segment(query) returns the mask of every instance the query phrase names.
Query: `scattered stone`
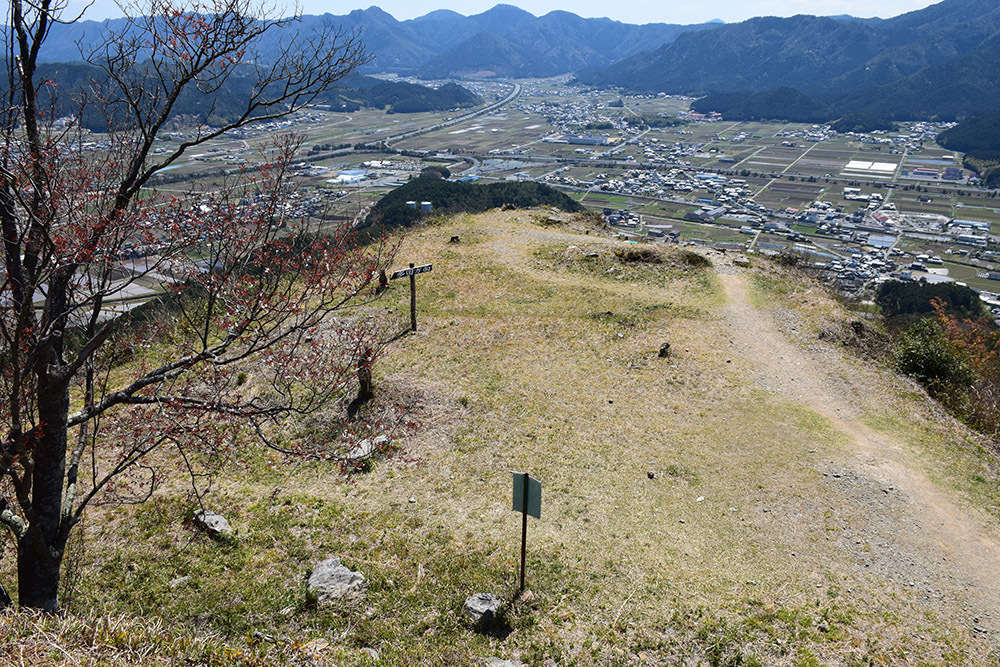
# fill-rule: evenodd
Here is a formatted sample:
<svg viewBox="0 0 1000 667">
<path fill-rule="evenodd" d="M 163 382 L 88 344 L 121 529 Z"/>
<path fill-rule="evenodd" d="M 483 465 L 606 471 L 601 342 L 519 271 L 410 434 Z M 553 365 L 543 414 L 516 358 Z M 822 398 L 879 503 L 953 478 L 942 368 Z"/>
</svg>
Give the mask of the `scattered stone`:
<svg viewBox="0 0 1000 667">
<path fill-rule="evenodd" d="M 670 355 L 670 342 L 663 342 L 660 347 L 658 354 L 659 358 L 668 358 Z"/>
<path fill-rule="evenodd" d="M 521 602 L 528 603 L 534 601 L 536 598 L 535 594 L 530 590 L 524 590 L 521 594 L 519 598 Z"/>
<path fill-rule="evenodd" d="M 413 496 L 409 497 L 408 502 L 412 504 L 416 502 L 416 501 L 415 497 L 411 497 Z"/>
<path fill-rule="evenodd" d="M 473 663 L 473 667 L 522 667 L 522 663 L 515 661 L 503 659 L 496 657 L 488 657 L 486 658 L 478 659 Z"/>
<path fill-rule="evenodd" d="M 343 460 L 350 463 L 360 463 L 367 460 L 383 456 L 391 443 L 391 438 L 385 434 L 374 437 L 374 439 L 363 439 L 351 446 L 341 458 Z"/>
<path fill-rule="evenodd" d="M 279 643 L 279 639 L 273 635 L 258 630 L 254 630 L 252 637 L 260 641 L 264 641 L 270 643 Z"/>
<path fill-rule="evenodd" d="M 195 526 L 207 532 L 212 537 L 222 537 L 231 536 L 233 531 L 227 520 L 222 516 L 214 512 L 205 510 L 197 510 L 193 516 L 193 521 Z"/>
<path fill-rule="evenodd" d="M 323 561 L 316 566 L 309 578 L 308 584 L 309 591 L 316 595 L 317 601 L 322 604 L 332 602 L 343 597 L 353 597 L 363 595 L 367 590 L 367 582 L 362 574 L 351 570 L 342 564 L 339 558 L 335 557 Z"/>
<path fill-rule="evenodd" d="M 465 613 L 478 627 L 483 628 L 490 626 L 496 621 L 501 605 L 501 600 L 494 595 L 489 593 L 477 593 L 466 600 L 463 608 Z"/>
<path fill-rule="evenodd" d="M 454 235 L 450 237 L 449 243 L 456 244 L 460 243 L 460 238 L 458 235 Z"/>
<path fill-rule="evenodd" d="M 302 646 L 303 650 L 310 653 L 318 653 L 326 649 L 330 646 L 330 642 L 326 639 L 322 638 L 317 638 L 311 640 Z"/>
<path fill-rule="evenodd" d="M 191 580 L 191 576 L 183 576 L 174 579 L 168 582 L 168 586 L 170 589 L 174 589 L 185 584 Z"/>
<path fill-rule="evenodd" d="M 685 519 L 681 519 L 680 518 L 679 523 L 684 524 L 686 523 L 686 521 Z"/>
<path fill-rule="evenodd" d="M 699 496 L 696 500 L 696 502 L 703 502 L 705 499 L 705 497 L 703 496 Z"/>
<path fill-rule="evenodd" d="M 656 473 L 653 471 L 648 471 L 647 473 L 647 477 L 650 479 L 654 479 L 656 477 Z"/>
<path fill-rule="evenodd" d="M 349 448 L 343 458 L 348 461 L 353 462 L 361 461 L 370 458 L 376 450 L 373 441 L 369 439 L 363 439 Z"/>
<path fill-rule="evenodd" d="M 749 259 L 745 257 L 736 257 L 732 260 L 734 265 L 742 267 L 748 267 L 752 264 Z"/>
<path fill-rule="evenodd" d="M 366 653 L 373 662 L 378 662 L 380 659 L 380 655 L 376 649 L 369 647 L 364 647 L 360 649 L 362 653 Z"/>
</svg>

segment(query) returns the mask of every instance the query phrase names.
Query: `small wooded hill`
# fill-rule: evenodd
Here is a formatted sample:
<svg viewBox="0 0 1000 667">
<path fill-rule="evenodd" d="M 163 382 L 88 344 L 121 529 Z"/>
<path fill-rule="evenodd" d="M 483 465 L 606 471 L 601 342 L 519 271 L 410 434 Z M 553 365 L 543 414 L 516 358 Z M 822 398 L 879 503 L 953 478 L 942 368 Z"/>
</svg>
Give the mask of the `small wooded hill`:
<svg viewBox="0 0 1000 667">
<path fill-rule="evenodd" d="M 1000 112 L 993 112 L 970 119 L 938 135 L 938 142 L 947 149 L 965 153 L 964 162 L 966 167 L 978 172 L 988 187 L 997 187 L 1000 183 Z"/>
<path fill-rule="evenodd" d="M 456 83 L 449 83 L 436 88 L 399 81 L 389 81 L 367 76 L 355 76 L 344 81 L 341 90 L 331 91 L 324 97 L 335 111 L 355 111 L 362 107 L 384 109 L 389 113 L 412 113 L 474 107 L 483 101 L 481 97 Z"/>
<path fill-rule="evenodd" d="M 939 300 L 943 312 L 965 319 L 974 318 L 982 318 L 988 315 L 988 310 L 975 292 L 966 286 L 958 285 L 954 283 L 938 283 L 930 284 L 915 282 L 888 281 L 882 284 L 877 291 L 876 300 L 886 318 L 900 320 L 905 323 L 912 319 L 924 317 L 933 317 L 936 311 L 934 306 L 935 300 Z"/>
<path fill-rule="evenodd" d="M 425 170 L 419 177 L 392 191 L 381 199 L 359 228 L 363 232 L 373 233 L 409 226 L 429 213 L 420 210 L 421 202 L 431 202 L 432 208 L 431 214 L 477 213 L 503 207 L 528 208 L 538 206 L 547 206 L 570 212 L 582 211 L 583 207 L 573 199 L 549 186 L 531 181 L 482 184 L 445 180 L 438 171 Z M 416 202 L 416 209 L 406 206 L 407 201 Z"/>
<path fill-rule="evenodd" d="M 369 76 L 353 75 L 342 80 L 337 88 L 328 91 L 314 100 L 314 104 L 327 105 L 334 111 L 352 112 L 364 108 L 384 109 L 389 113 L 408 113 L 446 110 L 472 107 L 482 103 L 482 98 L 460 85 L 451 83 L 435 88 L 399 81 L 389 81 Z M 46 103 L 54 105 L 57 116 L 75 116 L 79 111 L 78 98 L 87 91 L 94 100 L 92 91 L 105 89 L 102 98 L 119 101 L 99 105 L 89 104 L 81 120 L 86 128 L 99 132 L 107 130 L 109 122 L 127 125 L 131 120 L 131 112 L 117 91 L 107 85 L 102 71 L 93 65 L 79 62 L 47 63 L 40 67 L 40 76 L 53 84 L 44 88 Z M 190 118 L 193 122 L 216 125 L 233 120 L 243 109 L 257 82 L 255 73 L 250 66 L 243 66 L 233 74 L 223 87 L 213 94 L 202 94 L 193 87 L 186 88 L 175 105 L 174 116 Z M 151 83 L 145 87 L 151 91 L 157 88 Z M 5 83 L 0 81 L 0 91 L 5 89 Z"/>
</svg>

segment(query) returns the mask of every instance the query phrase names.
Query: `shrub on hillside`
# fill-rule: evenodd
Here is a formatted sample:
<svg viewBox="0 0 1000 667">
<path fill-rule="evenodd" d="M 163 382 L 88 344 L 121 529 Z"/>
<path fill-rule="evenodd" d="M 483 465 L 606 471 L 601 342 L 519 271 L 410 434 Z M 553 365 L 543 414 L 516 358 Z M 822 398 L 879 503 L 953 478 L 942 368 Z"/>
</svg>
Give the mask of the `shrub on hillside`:
<svg viewBox="0 0 1000 667">
<path fill-rule="evenodd" d="M 898 370 L 914 378 L 934 396 L 940 398 L 952 396 L 956 393 L 971 386 L 976 380 L 975 374 L 966 363 L 963 356 L 947 338 L 943 328 L 935 319 L 925 318 L 912 325 L 902 336 L 895 355 L 895 360 Z"/>
<path fill-rule="evenodd" d="M 678 256 L 682 264 L 694 268 L 708 268 L 712 266 L 712 261 L 703 255 L 689 250 L 679 250 Z"/>
<path fill-rule="evenodd" d="M 615 248 L 614 253 L 623 263 L 663 263 L 664 259 L 663 254 L 653 247 L 646 245 L 631 245 Z"/>
<path fill-rule="evenodd" d="M 943 302 L 935 298 L 933 304 L 942 333 L 950 346 L 960 355 L 974 376 L 974 381 L 962 394 L 960 403 L 951 406 L 965 421 L 978 430 L 995 437 L 1000 431 L 1000 332 L 992 321 L 982 318 L 961 319 L 948 312 Z"/>
</svg>

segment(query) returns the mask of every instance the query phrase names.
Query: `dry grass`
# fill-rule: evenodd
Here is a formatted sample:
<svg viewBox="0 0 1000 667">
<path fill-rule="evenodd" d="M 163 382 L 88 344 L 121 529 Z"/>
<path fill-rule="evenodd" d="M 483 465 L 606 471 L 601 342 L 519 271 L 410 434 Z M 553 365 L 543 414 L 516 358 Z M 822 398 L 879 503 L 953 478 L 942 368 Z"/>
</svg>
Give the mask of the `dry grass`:
<svg viewBox="0 0 1000 667">
<path fill-rule="evenodd" d="M 364 664 L 363 646 L 379 650 L 383 664 L 468 664 L 473 658 L 497 655 L 531 664 L 845 664 L 968 663 L 986 655 L 961 629 L 927 611 L 905 590 L 862 572 L 831 536 L 838 524 L 856 521 L 816 470 L 843 452 L 847 441 L 825 418 L 756 387 L 752 371 L 732 348 L 718 311 L 725 298 L 710 267 L 676 251 L 655 249 L 657 260 L 632 261 L 633 246 L 598 237 L 588 222 L 520 211 L 496 212 L 447 220 L 408 234 L 398 261 L 434 264 L 434 271 L 418 276 L 419 332 L 395 343 L 377 371 L 380 400 L 397 404 L 422 423 L 403 444 L 403 456 L 346 479 L 324 462 L 290 466 L 264 456 L 248 456 L 242 471 L 222 480 L 212 498 L 239 530 L 235 543 L 224 546 L 194 535 L 181 521 L 189 506 L 179 492 L 115 517 L 92 512 L 79 564 L 83 576 L 74 607 L 87 621 L 8 617 L 0 658 L 14 660 L 25 637 L 32 655 L 60 659 L 46 642 L 53 636 L 79 664 L 183 663 L 187 645 L 196 664 L 296 663 L 308 641 L 328 642 L 318 653 L 333 664 Z M 462 600 L 478 590 L 514 596 L 520 519 L 510 511 L 510 470 L 527 470 L 543 481 L 542 519 L 529 524 L 528 583 L 537 599 L 509 607 L 510 635 L 503 639 L 473 633 L 461 617 Z M 305 604 L 304 573 L 315 561 L 335 554 L 365 573 L 372 586 L 365 601 L 316 611 Z M 122 621 L 132 639 L 120 654 L 100 615 L 125 612 L 145 620 Z M 383 303 L 399 317 L 408 311 L 408 284 L 396 280 Z M 819 298 L 804 311 L 818 322 L 830 311 Z M 904 399 L 878 409 L 892 413 L 909 408 Z M 252 639 L 254 630 L 277 637 L 275 644 Z M 671 358 L 657 358 L 664 341 L 671 342 Z M 10 560 L 3 559 L 0 576 L 10 580 Z M 179 576 L 191 576 L 183 586 L 168 585 Z M 168 626 L 166 645 L 153 638 Z"/>
</svg>

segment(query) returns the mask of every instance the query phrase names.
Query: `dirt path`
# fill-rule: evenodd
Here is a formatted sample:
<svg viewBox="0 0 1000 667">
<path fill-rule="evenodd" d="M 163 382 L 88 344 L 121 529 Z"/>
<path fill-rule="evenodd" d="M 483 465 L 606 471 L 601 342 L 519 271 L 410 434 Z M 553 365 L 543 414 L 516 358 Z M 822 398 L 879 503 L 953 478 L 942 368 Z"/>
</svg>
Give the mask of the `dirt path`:
<svg viewBox="0 0 1000 667">
<path fill-rule="evenodd" d="M 904 442 L 873 430 L 860 421 L 860 412 L 852 399 L 849 371 L 837 368 L 838 360 L 802 348 L 784 334 L 770 309 L 755 309 L 747 299 L 746 276 L 733 267 L 719 266 L 720 277 L 728 299 L 724 312 L 734 353 L 742 355 L 752 366 L 759 384 L 828 418 L 836 429 L 850 437 L 849 455 L 823 473 L 856 504 L 861 518 L 854 530 L 843 536 L 842 544 L 867 571 L 912 590 L 939 614 L 957 620 L 979 636 L 995 641 L 1000 634 L 1000 550 L 995 521 L 983 512 L 953 498 L 950 493 L 933 482 Z"/>
</svg>

